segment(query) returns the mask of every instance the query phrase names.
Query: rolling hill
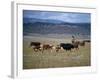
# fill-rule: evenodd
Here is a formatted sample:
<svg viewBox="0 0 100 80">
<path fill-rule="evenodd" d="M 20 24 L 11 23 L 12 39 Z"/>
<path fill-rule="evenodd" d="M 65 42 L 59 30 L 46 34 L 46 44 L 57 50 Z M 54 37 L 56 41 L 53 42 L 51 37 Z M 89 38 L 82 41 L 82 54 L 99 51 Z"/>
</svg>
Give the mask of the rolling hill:
<svg viewBox="0 0 100 80">
<path fill-rule="evenodd" d="M 32 19 L 24 18 L 23 21 L 23 34 L 25 35 L 29 35 L 30 33 L 33 34 L 79 34 L 86 35 L 90 35 L 91 30 L 91 26 L 90 23 L 73 23 L 65 22 L 58 20 L 50 20 L 38 19 L 30 18 Z"/>
</svg>

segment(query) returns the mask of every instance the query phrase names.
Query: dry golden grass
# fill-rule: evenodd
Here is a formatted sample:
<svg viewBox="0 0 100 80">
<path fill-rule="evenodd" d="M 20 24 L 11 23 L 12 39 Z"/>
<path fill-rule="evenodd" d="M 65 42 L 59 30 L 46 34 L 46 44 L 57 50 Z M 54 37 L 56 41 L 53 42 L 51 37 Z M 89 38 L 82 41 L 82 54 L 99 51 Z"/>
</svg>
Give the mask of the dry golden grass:
<svg viewBox="0 0 100 80">
<path fill-rule="evenodd" d="M 80 47 L 79 50 L 75 50 L 69 51 L 61 50 L 58 52 L 57 52 L 53 50 L 52 52 L 49 50 L 45 50 L 43 53 L 40 51 L 37 52 L 33 51 L 33 49 L 29 47 L 30 41 L 31 40 L 24 40 L 23 43 L 23 69 L 34 69 L 38 68 L 36 69 L 41 68 L 51 68 L 66 67 L 73 67 L 86 66 L 90 66 L 91 61 L 90 60 L 91 56 L 90 52 L 91 54 L 90 50 L 91 52 L 90 47 L 90 43 L 86 43 L 85 47 Z M 49 43 L 48 42 L 52 44 L 56 45 L 60 43 L 60 40 L 56 41 L 58 40 L 53 40 L 47 39 L 49 40 L 45 39 L 47 40 L 44 39 L 44 41 L 42 40 L 37 40 L 43 43 L 45 42 Z M 70 42 L 70 39 L 69 39 L 67 40 L 66 41 L 66 42 Z"/>
</svg>

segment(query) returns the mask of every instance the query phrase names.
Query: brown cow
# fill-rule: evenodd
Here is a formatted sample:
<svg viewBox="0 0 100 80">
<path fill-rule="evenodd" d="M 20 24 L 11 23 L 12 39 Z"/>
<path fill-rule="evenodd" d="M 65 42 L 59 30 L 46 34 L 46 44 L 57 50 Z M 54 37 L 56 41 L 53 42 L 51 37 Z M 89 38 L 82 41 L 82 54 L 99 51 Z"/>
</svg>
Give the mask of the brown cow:
<svg viewBox="0 0 100 80">
<path fill-rule="evenodd" d="M 57 52 L 61 49 L 60 45 L 57 45 L 55 48 L 56 52 Z"/>
<path fill-rule="evenodd" d="M 45 50 L 52 50 L 53 49 L 53 45 L 47 44 L 42 44 L 41 46 L 42 52 Z"/>
<path fill-rule="evenodd" d="M 81 42 L 77 41 L 73 41 L 72 43 L 75 49 L 79 49 L 79 43 Z"/>
</svg>

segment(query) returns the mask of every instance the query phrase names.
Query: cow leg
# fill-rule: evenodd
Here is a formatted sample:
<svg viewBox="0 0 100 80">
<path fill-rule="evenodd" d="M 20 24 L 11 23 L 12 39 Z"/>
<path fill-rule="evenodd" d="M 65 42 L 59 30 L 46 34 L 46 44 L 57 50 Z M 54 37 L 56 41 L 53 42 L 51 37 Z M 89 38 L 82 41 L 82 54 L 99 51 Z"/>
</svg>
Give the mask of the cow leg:
<svg viewBox="0 0 100 80">
<path fill-rule="evenodd" d="M 38 50 L 34 49 L 35 52 L 38 52 L 36 51 Z"/>
<path fill-rule="evenodd" d="M 56 52 L 60 51 L 58 50 L 60 49 L 56 49 Z"/>
<path fill-rule="evenodd" d="M 39 51 L 37 50 L 39 49 L 34 49 L 35 52 Z"/>
<path fill-rule="evenodd" d="M 79 47 L 76 49 L 79 50 Z"/>
<path fill-rule="evenodd" d="M 52 49 L 50 49 L 51 53 L 53 52 Z"/>
<path fill-rule="evenodd" d="M 73 49 L 69 50 L 72 52 L 73 52 Z"/>
<path fill-rule="evenodd" d="M 39 51 L 41 51 L 41 48 L 39 48 Z"/>
<path fill-rule="evenodd" d="M 42 54 L 44 51 L 44 49 L 42 49 Z"/>
</svg>

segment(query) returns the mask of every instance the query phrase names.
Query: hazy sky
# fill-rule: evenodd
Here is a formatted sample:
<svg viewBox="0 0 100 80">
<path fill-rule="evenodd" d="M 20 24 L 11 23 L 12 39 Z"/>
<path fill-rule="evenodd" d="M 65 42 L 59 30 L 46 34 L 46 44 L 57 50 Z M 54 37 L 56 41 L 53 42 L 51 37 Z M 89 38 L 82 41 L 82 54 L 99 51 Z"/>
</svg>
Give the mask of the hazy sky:
<svg viewBox="0 0 100 80">
<path fill-rule="evenodd" d="M 58 12 L 44 11 L 40 11 L 28 10 L 24 10 L 23 13 L 23 17 L 26 18 L 31 18 L 44 19 L 49 19 L 60 20 L 66 22 L 79 23 L 87 23 L 91 22 L 91 15 L 88 13 L 81 13 L 69 12 L 71 13 L 67 12 Z"/>
</svg>

